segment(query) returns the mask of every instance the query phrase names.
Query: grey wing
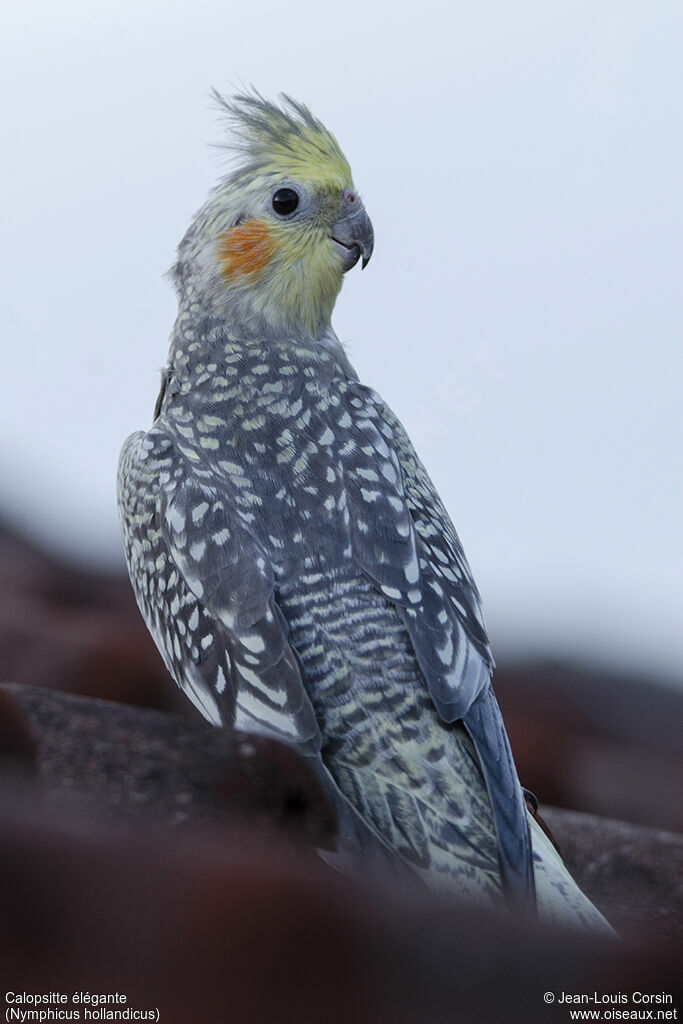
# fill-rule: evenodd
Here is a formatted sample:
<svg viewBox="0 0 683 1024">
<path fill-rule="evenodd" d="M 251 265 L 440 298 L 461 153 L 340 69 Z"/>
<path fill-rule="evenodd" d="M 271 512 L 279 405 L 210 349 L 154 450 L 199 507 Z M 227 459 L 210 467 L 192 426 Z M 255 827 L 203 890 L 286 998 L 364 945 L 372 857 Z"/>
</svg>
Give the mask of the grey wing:
<svg viewBox="0 0 683 1024">
<path fill-rule="evenodd" d="M 272 570 L 257 542 L 230 513 L 225 499 L 212 487 L 190 477 L 183 458 L 160 426 L 147 433 L 130 436 L 121 453 L 118 483 L 119 501 L 129 573 L 142 614 L 171 674 L 207 718 L 215 724 L 234 724 L 248 731 L 264 731 L 296 746 L 302 753 L 315 754 L 320 750 L 320 735 L 314 713 L 302 683 L 298 661 L 288 642 L 286 624 L 274 600 Z"/>
<path fill-rule="evenodd" d="M 451 520 L 400 422 L 372 390 L 354 382 L 347 385 L 347 401 L 354 409 L 355 444 L 345 461 L 354 556 L 369 577 L 396 606 L 410 636 L 436 708 L 446 722 L 462 719 L 478 695 L 489 685 L 493 663 L 481 612 L 479 595 Z"/>
<path fill-rule="evenodd" d="M 533 904 L 534 892 L 531 846 L 525 805 L 503 722 L 490 682 L 493 662 L 482 617 L 479 596 L 456 531 L 431 481 L 400 422 L 373 391 L 354 382 L 348 388 L 358 440 L 349 456 L 347 472 L 354 555 L 363 570 L 395 605 L 405 625 L 437 711 L 447 723 L 461 719 L 475 744 L 489 795 L 498 842 L 502 879 L 511 901 L 520 905 Z"/>
</svg>

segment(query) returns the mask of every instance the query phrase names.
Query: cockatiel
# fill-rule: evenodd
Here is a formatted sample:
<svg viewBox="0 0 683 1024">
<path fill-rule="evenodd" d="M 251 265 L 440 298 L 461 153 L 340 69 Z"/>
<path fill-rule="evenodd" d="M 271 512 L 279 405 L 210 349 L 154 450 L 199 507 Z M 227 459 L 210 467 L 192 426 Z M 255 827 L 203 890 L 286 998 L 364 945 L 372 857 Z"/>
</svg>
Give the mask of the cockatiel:
<svg viewBox="0 0 683 1024">
<path fill-rule="evenodd" d="M 213 191 L 179 246 L 174 276 L 180 304 L 152 428 L 129 437 L 120 457 L 118 491 L 128 567 L 138 604 L 170 673 L 211 723 L 278 736 L 307 756 L 339 812 L 341 852 L 356 864 L 389 862 L 420 874 L 427 882 L 489 902 L 539 909 L 541 915 L 601 927 L 604 920 L 571 880 L 555 851 L 527 812 L 491 681 L 492 660 L 475 584 L 453 525 L 400 422 L 375 391 L 361 384 L 330 324 L 344 273 L 373 254 L 373 229 L 337 141 L 306 107 L 284 96 L 280 107 L 254 93 L 221 102 L 236 134 L 237 166 Z"/>
</svg>

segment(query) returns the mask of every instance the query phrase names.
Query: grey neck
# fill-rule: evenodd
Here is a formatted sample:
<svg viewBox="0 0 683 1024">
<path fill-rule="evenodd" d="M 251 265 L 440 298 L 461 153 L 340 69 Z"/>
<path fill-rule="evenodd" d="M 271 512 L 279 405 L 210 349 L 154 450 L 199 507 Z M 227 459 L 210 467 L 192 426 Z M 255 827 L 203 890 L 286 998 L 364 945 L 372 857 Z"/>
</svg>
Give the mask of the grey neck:
<svg viewBox="0 0 683 1024">
<path fill-rule="evenodd" d="M 172 333 L 166 375 L 187 376 L 196 367 L 220 362 L 226 352 L 234 353 L 242 351 L 284 348 L 298 351 L 308 357 L 307 361 L 317 361 L 337 364 L 340 375 L 357 380 L 357 375 L 331 325 L 327 325 L 317 338 L 304 332 L 298 333 L 291 329 L 277 328 L 263 317 L 237 321 L 228 315 L 205 310 L 200 303 L 192 302 L 192 295 L 181 298 L 178 316 Z"/>
</svg>

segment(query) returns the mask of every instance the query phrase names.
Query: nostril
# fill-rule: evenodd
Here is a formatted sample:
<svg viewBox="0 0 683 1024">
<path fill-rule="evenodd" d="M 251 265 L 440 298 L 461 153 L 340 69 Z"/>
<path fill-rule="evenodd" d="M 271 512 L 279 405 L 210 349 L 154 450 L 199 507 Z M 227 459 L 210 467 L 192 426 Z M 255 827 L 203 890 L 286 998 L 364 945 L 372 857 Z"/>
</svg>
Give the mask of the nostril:
<svg viewBox="0 0 683 1024">
<path fill-rule="evenodd" d="M 353 191 L 349 189 L 345 189 L 343 192 L 343 198 L 346 204 L 352 206 L 356 204 L 357 200 L 357 196 Z"/>
</svg>

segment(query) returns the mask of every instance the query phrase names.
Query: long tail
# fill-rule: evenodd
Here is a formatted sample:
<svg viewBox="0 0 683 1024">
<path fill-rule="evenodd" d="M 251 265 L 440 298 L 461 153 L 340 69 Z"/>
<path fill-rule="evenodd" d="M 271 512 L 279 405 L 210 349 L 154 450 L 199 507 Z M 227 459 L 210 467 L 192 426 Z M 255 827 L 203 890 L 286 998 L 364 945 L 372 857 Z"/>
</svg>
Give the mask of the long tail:
<svg viewBox="0 0 683 1024">
<path fill-rule="evenodd" d="M 503 887 L 509 902 L 514 908 L 535 912 L 536 900 L 531 840 L 526 807 L 499 707 L 492 689 L 489 685 L 472 705 L 463 721 L 477 751 L 488 792 L 498 843 L 498 854 Z"/>
</svg>

